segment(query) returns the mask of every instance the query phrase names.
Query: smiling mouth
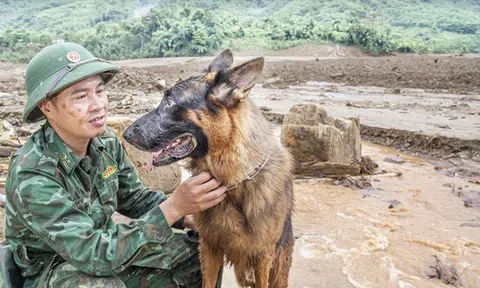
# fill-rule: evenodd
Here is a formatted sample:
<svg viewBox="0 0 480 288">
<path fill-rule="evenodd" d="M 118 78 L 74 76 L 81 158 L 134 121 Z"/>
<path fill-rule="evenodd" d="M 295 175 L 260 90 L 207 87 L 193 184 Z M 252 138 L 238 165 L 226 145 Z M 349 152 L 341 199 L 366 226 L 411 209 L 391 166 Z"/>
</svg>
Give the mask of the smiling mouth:
<svg viewBox="0 0 480 288">
<path fill-rule="evenodd" d="M 89 123 L 95 124 L 103 122 L 105 118 L 104 114 L 103 116 L 101 116 L 94 118 L 90 120 L 89 119 Z"/>
<path fill-rule="evenodd" d="M 186 157 L 196 148 L 197 144 L 195 137 L 191 133 L 186 133 L 177 137 L 173 140 L 164 148 L 156 152 L 152 152 L 152 165 L 157 166 L 164 165 Z"/>
</svg>

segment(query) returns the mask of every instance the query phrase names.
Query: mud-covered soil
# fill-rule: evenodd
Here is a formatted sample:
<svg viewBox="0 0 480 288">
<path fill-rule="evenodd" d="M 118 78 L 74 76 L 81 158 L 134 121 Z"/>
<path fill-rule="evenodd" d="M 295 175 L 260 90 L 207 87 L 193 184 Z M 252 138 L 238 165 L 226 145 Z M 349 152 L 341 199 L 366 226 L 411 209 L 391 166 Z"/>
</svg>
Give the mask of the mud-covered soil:
<svg viewBox="0 0 480 288">
<path fill-rule="evenodd" d="M 265 53 L 261 51 L 252 51 L 251 55 L 266 57 L 264 79 L 253 91 L 251 96 L 258 105 L 263 106 L 275 113 L 284 114 L 294 103 L 311 102 L 322 104 L 333 117 L 359 117 L 362 124 L 362 136 L 364 140 L 391 147 L 416 155 L 426 157 L 434 164 L 439 173 L 463 176 L 473 179 L 478 178 L 480 161 L 480 57 L 473 55 L 428 55 L 402 54 L 383 57 L 371 57 L 355 49 L 335 46 L 309 46 L 282 51 Z M 162 79 L 169 88 L 177 81 L 201 73 L 213 57 L 192 57 L 184 58 L 139 59 L 114 62 L 121 67 L 121 71 L 108 86 L 111 114 L 139 116 L 155 107 L 163 96 Z M 23 125 L 21 117 L 26 98 L 24 86 L 24 76 L 26 65 L 0 62 L 0 119 L 8 121 L 16 128 L 22 142 L 41 124 Z M 235 65 L 252 58 L 243 54 L 235 58 Z M 0 164 L 6 165 L 6 159 L 0 157 Z"/>
<path fill-rule="evenodd" d="M 369 184 L 358 188 L 332 184 L 317 179 L 295 180 L 296 212 L 294 216 L 294 231 L 296 242 L 290 279 L 290 287 L 449 287 L 440 279 L 429 279 L 437 270 L 430 268 L 439 266 L 456 269 L 462 287 L 479 287 L 480 223 L 480 139 L 480 57 L 469 55 L 400 55 L 384 57 L 371 57 L 355 49 L 335 46 L 307 46 L 268 54 L 266 62 L 264 82 L 252 90 L 251 98 L 279 119 L 294 103 L 313 102 L 323 106 L 334 117 L 358 117 L 362 124 L 363 154 L 372 158 L 386 173 L 384 177 L 361 179 Z M 168 88 L 177 81 L 199 73 L 207 66 L 212 57 L 195 58 L 142 59 L 117 62 L 122 72 L 109 84 L 110 114 L 138 116 L 154 108 L 159 102 L 163 94 L 162 79 Z M 21 117 L 26 98 L 23 75 L 27 65 L 0 62 L 0 119 L 9 121 L 15 128 L 21 143 L 42 123 L 23 125 Z M 2 185 L 8 163 L 7 157 L 0 157 L 0 194 L 4 193 Z M 236 287 L 233 272 L 227 269 L 224 279 L 224 287 Z M 0 241 L 4 238 L 4 207 L 0 202 Z M 235 58 L 237 64 L 252 58 L 243 55 Z M 250 55 L 266 55 L 261 51 L 253 51 Z"/>
</svg>

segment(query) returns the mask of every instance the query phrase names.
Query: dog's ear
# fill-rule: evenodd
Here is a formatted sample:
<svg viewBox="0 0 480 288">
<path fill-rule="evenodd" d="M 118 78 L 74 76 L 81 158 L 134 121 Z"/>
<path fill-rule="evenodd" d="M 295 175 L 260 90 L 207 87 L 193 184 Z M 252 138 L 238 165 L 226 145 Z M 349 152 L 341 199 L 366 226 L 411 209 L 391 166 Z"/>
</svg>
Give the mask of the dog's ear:
<svg viewBox="0 0 480 288">
<path fill-rule="evenodd" d="M 220 72 L 220 81 L 217 81 L 216 85 L 213 90 L 213 97 L 216 101 L 229 108 L 233 107 L 246 99 L 249 94 L 251 89 L 262 75 L 264 64 L 264 58 L 260 57 L 249 61 L 237 67 L 231 69 L 225 72 Z"/>
<path fill-rule="evenodd" d="M 228 69 L 231 66 L 233 62 L 233 54 L 231 50 L 230 49 L 226 49 L 211 62 L 208 67 L 208 73 L 214 73 L 219 72 L 219 71 Z"/>
<path fill-rule="evenodd" d="M 236 91 L 230 94 L 235 102 L 239 102 L 244 101 L 249 94 L 251 89 L 261 77 L 263 73 L 264 62 L 264 58 L 260 57 L 249 61 L 243 64 L 228 71 L 228 79 L 230 84 L 233 85 Z"/>
</svg>

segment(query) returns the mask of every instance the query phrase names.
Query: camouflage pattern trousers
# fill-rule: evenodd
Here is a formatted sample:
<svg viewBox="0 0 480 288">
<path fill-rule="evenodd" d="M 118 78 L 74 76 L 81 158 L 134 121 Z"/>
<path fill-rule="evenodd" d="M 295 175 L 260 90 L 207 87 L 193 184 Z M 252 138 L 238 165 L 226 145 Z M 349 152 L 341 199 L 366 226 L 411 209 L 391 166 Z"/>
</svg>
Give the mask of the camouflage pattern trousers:
<svg viewBox="0 0 480 288">
<path fill-rule="evenodd" d="M 169 243 L 172 253 L 172 265 L 171 270 L 167 270 L 143 267 L 131 266 L 117 275 L 108 277 L 99 277 L 85 274 L 68 263 L 63 263 L 53 268 L 44 287 L 61 288 L 86 287 L 123 288 L 164 287 L 162 288 L 181 287 L 189 288 L 192 287 L 202 287 L 202 279 L 198 248 L 198 241 L 194 241 L 185 234 L 176 232 L 174 238 Z M 221 287 L 221 273 L 220 273 L 217 287 Z M 28 287 L 28 279 L 24 287 Z"/>
</svg>

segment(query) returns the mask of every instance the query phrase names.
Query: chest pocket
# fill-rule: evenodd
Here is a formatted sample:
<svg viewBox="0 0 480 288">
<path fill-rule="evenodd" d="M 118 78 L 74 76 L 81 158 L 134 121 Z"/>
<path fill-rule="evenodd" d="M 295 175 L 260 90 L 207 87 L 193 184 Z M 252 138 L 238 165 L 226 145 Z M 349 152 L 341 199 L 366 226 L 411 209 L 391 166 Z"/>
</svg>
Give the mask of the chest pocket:
<svg viewBox="0 0 480 288">
<path fill-rule="evenodd" d="M 95 178 L 95 185 L 102 204 L 105 211 L 107 215 L 114 212 L 117 208 L 117 193 L 119 188 L 118 169 L 118 164 L 108 153 L 104 152 L 102 156 L 101 163 L 99 163 L 98 172 Z"/>
</svg>

